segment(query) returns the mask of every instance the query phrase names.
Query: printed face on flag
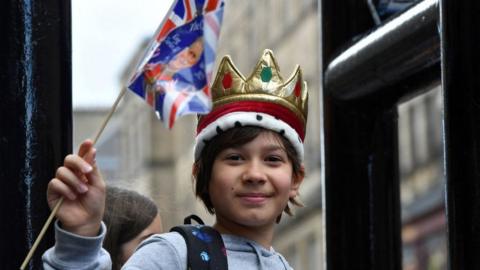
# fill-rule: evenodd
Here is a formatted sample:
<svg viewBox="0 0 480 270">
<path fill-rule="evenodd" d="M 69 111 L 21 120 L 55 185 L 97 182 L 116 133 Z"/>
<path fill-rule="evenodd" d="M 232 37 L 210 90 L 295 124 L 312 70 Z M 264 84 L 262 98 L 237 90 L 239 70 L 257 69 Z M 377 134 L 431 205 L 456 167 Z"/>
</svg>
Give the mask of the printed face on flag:
<svg viewBox="0 0 480 270">
<path fill-rule="evenodd" d="M 203 41 L 201 38 L 197 38 L 189 47 L 185 48 L 176 55 L 173 59 L 169 61 L 167 65 L 173 70 L 179 70 L 185 68 L 191 67 L 199 61 L 201 56 L 203 52 Z"/>
<path fill-rule="evenodd" d="M 177 116 L 196 113 L 208 113 L 211 107 L 211 97 L 209 91 L 209 85 L 215 60 L 215 52 L 221 23 L 223 15 L 223 1 L 213 0 L 177 0 L 172 8 L 168 18 L 160 28 L 148 51 L 151 52 L 130 82 L 128 88 L 146 100 L 148 104 L 155 108 L 157 114 L 167 126 L 171 128 Z"/>
<path fill-rule="evenodd" d="M 157 48 L 151 58 L 144 67 L 144 73 L 149 84 L 161 85 L 165 81 L 173 80 L 183 84 L 188 83 L 195 87 L 186 87 L 183 85 L 174 90 L 184 90 L 189 89 L 193 91 L 200 89 L 206 84 L 206 79 L 203 71 L 205 66 L 203 55 L 204 48 L 203 33 L 203 16 L 198 16 L 190 22 L 175 29 L 171 32 Z M 162 91 L 167 91 L 172 89 L 165 89 Z M 172 86 L 172 84 L 167 85 Z"/>
</svg>

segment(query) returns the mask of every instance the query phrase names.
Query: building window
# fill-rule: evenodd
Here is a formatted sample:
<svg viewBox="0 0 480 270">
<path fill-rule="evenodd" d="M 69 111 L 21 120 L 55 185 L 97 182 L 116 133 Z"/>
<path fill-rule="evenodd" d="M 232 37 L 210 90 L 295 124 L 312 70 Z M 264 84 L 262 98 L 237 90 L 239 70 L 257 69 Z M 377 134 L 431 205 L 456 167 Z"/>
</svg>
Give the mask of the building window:
<svg viewBox="0 0 480 270">
<path fill-rule="evenodd" d="M 447 255 L 446 240 L 446 219 L 444 205 L 444 192 L 443 161 L 441 157 L 442 145 L 441 115 L 442 111 L 440 85 L 431 89 L 425 94 L 416 97 L 398 107 L 398 132 L 401 206 L 403 265 L 403 270 L 431 269 L 440 270 L 446 269 L 445 259 Z"/>
</svg>

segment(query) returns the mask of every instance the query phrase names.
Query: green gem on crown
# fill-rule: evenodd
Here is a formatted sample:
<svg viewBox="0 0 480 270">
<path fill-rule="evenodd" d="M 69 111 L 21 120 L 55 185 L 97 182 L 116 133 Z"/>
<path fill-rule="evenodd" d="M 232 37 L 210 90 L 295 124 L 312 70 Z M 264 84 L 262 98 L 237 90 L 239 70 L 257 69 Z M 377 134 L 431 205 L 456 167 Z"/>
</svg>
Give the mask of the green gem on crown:
<svg viewBox="0 0 480 270">
<path fill-rule="evenodd" d="M 272 71 L 271 67 L 263 67 L 263 68 L 260 75 L 261 77 L 262 82 L 269 82 L 271 80 L 272 76 Z"/>
</svg>

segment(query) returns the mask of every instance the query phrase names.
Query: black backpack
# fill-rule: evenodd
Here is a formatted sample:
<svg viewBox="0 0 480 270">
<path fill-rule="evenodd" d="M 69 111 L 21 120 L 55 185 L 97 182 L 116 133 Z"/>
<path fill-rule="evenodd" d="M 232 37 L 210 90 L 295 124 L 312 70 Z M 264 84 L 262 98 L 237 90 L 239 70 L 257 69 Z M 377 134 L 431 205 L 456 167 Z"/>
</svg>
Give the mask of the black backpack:
<svg viewBox="0 0 480 270">
<path fill-rule="evenodd" d="M 190 215 L 184 219 L 184 225 L 175 226 L 169 231 L 174 231 L 181 234 L 185 240 L 187 247 L 187 270 L 228 270 L 226 251 L 221 234 L 213 228 L 209 226 L 204 225 L 204 223 L 197 215 Z M 194 225 L 191 224 L 191 220 L 195 220 L 198 224 Z"/>
</svg>

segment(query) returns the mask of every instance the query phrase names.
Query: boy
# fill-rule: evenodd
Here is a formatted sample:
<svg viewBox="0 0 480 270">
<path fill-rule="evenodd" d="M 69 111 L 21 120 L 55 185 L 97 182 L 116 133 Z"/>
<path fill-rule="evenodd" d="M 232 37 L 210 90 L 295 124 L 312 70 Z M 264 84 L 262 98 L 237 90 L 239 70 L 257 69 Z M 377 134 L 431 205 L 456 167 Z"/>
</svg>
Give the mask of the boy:
<svg viewBox="0 0 480 270">
<path fill-rule="evenodd" d="M 209 114 L 199 117 L 196 140 L 193 173 L 196 195 L 203 201 L 209 212 L 216 215 L 215 229 L 220 232 L 225 244 L 229 269 L 291 269 L 286 260 L 271 247 L 275 225 L 280 219 L 283 211 L 291 215 L 289 203 L 301 205 L 296 199 L 299 187 L 304 178 L 303 157 L 303 143 L 306 127 L 308 94 L 299 67 L 285 83 L 278 71 L 278 66 L 271 51 L 266 49 L 251 76 L 245 80 L 227 56 L 223 59 L 212 88 L 213 108 Z M 80 148 L 79 155 L 67 156 L 64 167 L 60 168 L 56 178 L 49 183 L 48 199 L 51 206 L 63 195 L 70 204 L 89 197 L 91 201 L 101 202 L 103 180 L 98 173 L 93 159 L 94 151 L 90 142 L 86 141 Z M 122 269 L 187 269 L 187 247 L 181 235 L 174 232 L 154 236 L 144 241 Z M 105 230 L 98 213 L 103 211 L 103 204 L 93 205 L 83 201 L 90 215 L 85 214 L 76 219 L 71 218 L 72 213 L 66 213 L 60 210 L 57 215 L 64 231 L 56 224 L 57 246 L 65 246 L 64 237 L 91 239 L 90 257 L 82 258 L 100 269 L 109 269 L 108 262 L 104 262 L 105 253 L 98 248 Z M 63 261 L 56 256 L 55 247 L 44 254 L 44 262 L 55 270 Z M 70 261 L 81 257 L 73 244 L 62 250 Z M 210 260 L 207 253 L 201 255 L 204 260 Z M 94 269 L 89 266 L 81 269 Z"/>
</svg>

